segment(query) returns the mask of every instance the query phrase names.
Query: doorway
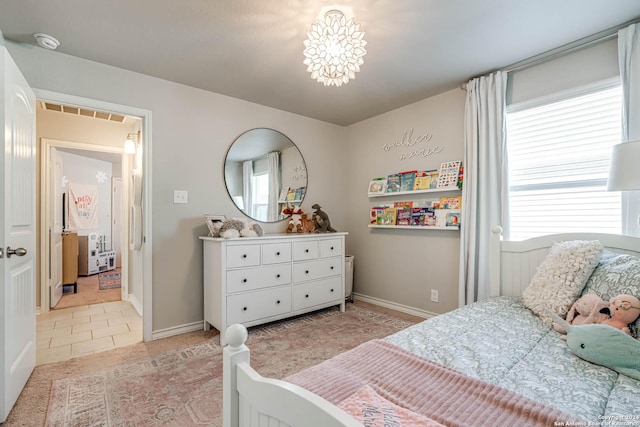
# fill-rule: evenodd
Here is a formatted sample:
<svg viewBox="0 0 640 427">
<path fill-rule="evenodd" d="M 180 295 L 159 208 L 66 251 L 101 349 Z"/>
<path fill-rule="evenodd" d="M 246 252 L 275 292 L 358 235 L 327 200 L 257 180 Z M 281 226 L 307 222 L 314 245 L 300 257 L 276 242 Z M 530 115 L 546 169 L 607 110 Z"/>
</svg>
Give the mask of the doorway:
<svg viewBox="0 0 640 427">
<path fill-rule="evenodd" d="M 51 266 L 48 262 L 49 256 L 50 223 L 45 210 L 50 202 L 45 200 L 46 176 L 47 164 L 50 160 L 46 154 L 52 146 L 68 150 L 82 150 L 86 152 L 113 154 L 120 156 L 122 160 L 121 182 L 113 182 L 112 191 L 120 191 L 120 197 L 114 197 L 120 201 L 122 232 L 118 235 L 123 248 L 120 259 L 122 284 L 121 291 L 121 299 L 130 302 L 143 319 L 143 337 L 146 342 L 152 340 L 151 237 L 151 216 L 146 206 L 151 206 L 151 188 L 150 181 L 151 171 L 150 148 L 151 112 L 147 110 L 42 90 L 35 90 L 39 104 L 49 103 L 58 105 L 57 118 L 45 131 L 38 116 L 36 130 L 39 143 L 40 171 L 40 199 L 43 206 L 38 209 L 40 229 L 40 269 L 39 280 L 40 290 L 39 311 L 43 314 L 49 312 L 50 298 L 49 273 Z M 64 132 L 70 130 L 69 121 L 73 115 L 73 107 L 77 118 L 87 119 L 87 115 L 98 115 L 135 119 L 125 128 L 112 126 L 110 130 L 103 127 L 100 133 L 103 140 L 110 131 L 113 137 L 106 143 L 100 141 L 87 147 L 88 142 L 94 142 L 92 137 L 95 133 L 90 126 L 80 128 L 75 135 L 69 136 Z M 139 202 L 142 208 L 142 217 L 135 229 L 131 229 L 128 212 L 132 201 L 129 199 L 132 170 L 141 178 L 144 187 Z M 124 141 L 130 132 L 135 132 L 139 135 L 137 154 L 122 154 Z M 130 247 L 132 235 L 139 236 L 141 244 L 134 248 Z M 63 137 L 58 137 L 59 133 L 48 133 L 51 129 L 62 132 Z M 44 110 L 38 110 L 38 114 L 45 116 Z M 72 114 L 65 114 L 68 106 Z M 46 139 L 52 135 L 59 139 Z M 94 121 L 103 117 L 93 116 Z M 133 276 L 136 282 L 131 282 Z"/>
</svg>

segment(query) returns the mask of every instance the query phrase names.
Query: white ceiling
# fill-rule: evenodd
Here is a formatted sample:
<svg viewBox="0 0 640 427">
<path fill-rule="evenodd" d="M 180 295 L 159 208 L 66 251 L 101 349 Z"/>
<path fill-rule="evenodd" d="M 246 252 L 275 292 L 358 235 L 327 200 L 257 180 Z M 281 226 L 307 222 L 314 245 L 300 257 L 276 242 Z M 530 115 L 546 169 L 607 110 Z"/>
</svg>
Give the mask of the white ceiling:
<svg viewBox="0 0 640 427">
<path fill-rule="evenodd" d="M 354 80 L 340 87 L 326 87 L 312 80 L 303 63 L 303 42 L 320 9 L 336 3 L 317 0 L 120 0 L 97 1 L 76 0 L 1 0 L 0 5 L 0 28 L 5 38 L 20 42 L 34 43 L 33 32 L 49 33 L 61 41 L 59 52 L 146 74 L 342 125 L 348 125 L 454 88 L 473 77 L 501 68 L 630 21 L 640 19 L 640 0 L 346 0 L 340 3 L 352 9 L 356 22 L 360 22 L 368 43 L 364 64 Z"/>
</svg>

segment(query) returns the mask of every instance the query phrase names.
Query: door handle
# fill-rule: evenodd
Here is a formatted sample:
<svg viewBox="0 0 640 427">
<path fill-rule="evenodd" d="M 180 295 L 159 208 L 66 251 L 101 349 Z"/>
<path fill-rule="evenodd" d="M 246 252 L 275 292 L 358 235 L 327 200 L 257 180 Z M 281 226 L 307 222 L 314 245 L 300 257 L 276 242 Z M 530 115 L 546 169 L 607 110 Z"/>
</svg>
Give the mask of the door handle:
<svg viewBox="0 0 640 427">
<path fill-rule="evenodd" d="M 27 250 L 23 248 L 12 249 L 10 246 L 8 246 L 6 251 L 6 255 L 8 259 L 9 258 L 13 255 L 21 256 L 25 256 L 27 254 Z"/>
</svg>

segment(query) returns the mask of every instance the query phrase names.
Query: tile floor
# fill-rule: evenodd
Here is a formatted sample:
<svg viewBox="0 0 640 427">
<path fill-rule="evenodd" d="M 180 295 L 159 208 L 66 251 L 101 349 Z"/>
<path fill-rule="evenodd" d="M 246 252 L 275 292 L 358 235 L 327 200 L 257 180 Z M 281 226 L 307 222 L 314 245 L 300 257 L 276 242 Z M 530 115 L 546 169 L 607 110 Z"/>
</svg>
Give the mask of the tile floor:
<svg viewBox="0 0 640 427">
<path fill-rule="evenodd" d="M 86 305 L 51 311 L 37 316 L 36 321 L 36 364 L 39 365 L 67 360 L 79 356 L 91 354 L 137 343 L 142 341 L 142 319 L 128 302 L 118 301 L 90 305 Z"/>
</svg>

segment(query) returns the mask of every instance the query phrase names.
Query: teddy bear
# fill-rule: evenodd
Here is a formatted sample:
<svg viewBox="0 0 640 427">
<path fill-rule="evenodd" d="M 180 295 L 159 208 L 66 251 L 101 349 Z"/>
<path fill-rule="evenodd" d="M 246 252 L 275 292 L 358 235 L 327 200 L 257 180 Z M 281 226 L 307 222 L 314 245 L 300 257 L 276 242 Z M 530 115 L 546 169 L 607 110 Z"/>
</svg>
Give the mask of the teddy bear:
<svg viewBox="0 0 640 427">
<path fill-rule="evenodd" d="M 597 323 L 601 323 L 609 318 L 608 313 L 601 311 L 608 308 L 610 305 L 597 295 L 592 293 L 589 293 L 584 295 L 574 302 L 567 314 L 566 319 L 569 324 L 577 325 Z"/>
<path fill-rule="evenodd" d="M 219 230 L 220 236 L 226 239 L 241 237 L 254 237 L 263 235 L 263 230 L 258 224 L 239 218 L 233 218 L 228 220 L 225 220 Z"/>
<path fill-rule="evenodd" d="M 296 233 L 303 232 L 303 220 L 304 213 L 301 207 L 297 206 L 287 206 L 282 212 L 286 215 L 290 215 L 288 226 L 286 232 L 289 233 Z"/>
<path fill-rule="evenodd" d="M 635 321 L 640 315 L 640 300 L 635 296 L 624 294 L 613 296 L 610 300 L 610 303 L 607 311 L 610 317 L 602 322 L 603 324 L 611 326 L 631 335 L 631 331 L 629 325 Z"/>
</svg>

